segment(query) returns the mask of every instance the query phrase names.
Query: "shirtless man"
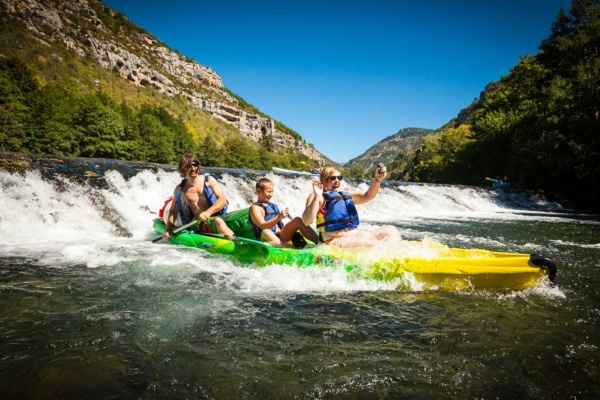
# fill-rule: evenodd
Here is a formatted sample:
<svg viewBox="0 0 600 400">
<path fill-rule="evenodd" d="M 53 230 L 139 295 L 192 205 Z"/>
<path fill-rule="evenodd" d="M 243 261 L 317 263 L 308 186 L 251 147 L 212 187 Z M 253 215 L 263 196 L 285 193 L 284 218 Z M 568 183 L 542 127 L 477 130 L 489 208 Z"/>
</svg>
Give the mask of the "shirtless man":
<svg viewBox="0 0 600 400">
<path fill-rule="evenodd" d="M 212 217 L 223 209 L 227 204 L 226 197 L 218 182 L 210 175 L 206 176 L 200 173 L 201 163 L 191 154 L 186 154 L 181 157 L 178 166 L 178 170 L 183 179 L 182 183 L 176 187 L 172 198 L 173 204 L 170 208 L 166 228 L 162 235 L 163 239 L 173 236 L 173 228 L 178 218 L 183 226 L 195 218 L 198 222 L 200 229 L 207 232 L 216 231 L 221 234 L 230 235 L 235 234 L 220 216 Z M 204 185 L 207 178 L 209 186 Z"/>
</svg>

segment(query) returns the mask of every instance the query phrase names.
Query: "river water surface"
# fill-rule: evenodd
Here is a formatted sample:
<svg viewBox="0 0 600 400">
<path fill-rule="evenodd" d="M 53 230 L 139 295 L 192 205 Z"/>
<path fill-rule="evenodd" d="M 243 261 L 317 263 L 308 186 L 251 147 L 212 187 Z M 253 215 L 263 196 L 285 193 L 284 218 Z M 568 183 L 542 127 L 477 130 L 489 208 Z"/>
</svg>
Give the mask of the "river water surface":
<svg viewBox="0 0 600 400">
<path fill-rule="evenodd" d="M 405 185 L 384 187 L 374 201 L 359 207 L 362 230 L 391 223 L 405 239 L 437 242 L 456 247 L 542 254 L 555 260 L 559 269 L 556 287 L 545 282 L 524 291 L 424 290 L 408 276 L 400 283 L 351 279 L 344 270 L 271 265 L 264 267 L 243 265 L 217 255 L 166 243 L 152 244 L 152 219 L 179 179 L 173 168 L 145 170 L 133 175 L 79 160 L 77 172 L 60 166 L 22 173 L 0 171 L 0 230 L 3 234 L 0 255 L 0 399 L 111 398 L 277 398 L 368 398 L 597 399 L 600 395 L 600 303 L 598 269 L 600 254 L 600 220 L 593 216 L 569 211 L 538 196 L 480 188 L 433 185 Z M 312 184 L 308 177 L 289 177 L 267 174 L 275 183 L 274 202 L 289 207 L 292 214 L 299 215 Z M 233 209 L 247 206 L 254 196 L 253 187 L 258 175 L 229 170 L 220 179 Z M 104 175 L 106 186 L 98 187 L 59 177 L 77 175 L 82 180 L 95 174 Z M 363 181 L 344 182 L 346 188 L 367 188 Z"/>
</svg>

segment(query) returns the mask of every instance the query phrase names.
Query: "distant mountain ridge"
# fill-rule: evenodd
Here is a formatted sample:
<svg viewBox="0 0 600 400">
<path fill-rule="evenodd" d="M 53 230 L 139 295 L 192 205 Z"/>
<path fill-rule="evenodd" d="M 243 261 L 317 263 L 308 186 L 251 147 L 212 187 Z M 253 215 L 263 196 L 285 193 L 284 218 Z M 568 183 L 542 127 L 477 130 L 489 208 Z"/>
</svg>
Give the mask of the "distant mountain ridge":
<svg viewBox="0 0 600 400">
<path fill-rule="evenodd" d="M 424 137 L 434 131 L 433 129 L 407 127 L 401 129 L 395 134 L 387 137 L 372 146 L 362 154 L 352 159 L 345 164 L 343 168 L 350 168 L 358 165 L 368 172 L 372 171 L 378 163 L 382 163 L 386 165 L 390 164 L 400 156 L 406 153 L 414 153 L 414 149 L 418 147 Z"/>
</svg>

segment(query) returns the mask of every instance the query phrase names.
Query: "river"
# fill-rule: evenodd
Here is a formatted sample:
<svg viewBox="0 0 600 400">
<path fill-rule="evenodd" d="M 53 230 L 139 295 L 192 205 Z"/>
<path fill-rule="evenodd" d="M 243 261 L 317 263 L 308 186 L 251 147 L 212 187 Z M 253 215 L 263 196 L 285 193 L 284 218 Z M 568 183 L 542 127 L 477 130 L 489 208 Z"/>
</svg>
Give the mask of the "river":
<svg viewBox="0 0 600 400">
<path fill-rule="evenodd" d="M 362 230 L 389 223 L 397 228 L 404 239 L 439 242 L 454 247 L 543 254 L 558 263 L 557 285 L 541 284 L 523 291 L 423 290 L 418 284 L 350 279 L 344 270 L 273 265 L 264 267 L 245 265 L 198 250 L 164 243 L 153 244 L 152 219 L 180 179 L 172 166 L 154 166 L 131 173 L 128 164 L 79 159 L 76 163 L 48 158 L 23 172 L 0 170 L 0 230 L 3 234 L 0 251 L 0 399 L 212 398 L 217 399 L 366 398 L 595 399 L 600 396 L 600 304 L 598 268 L 600 257 L 600 219 L 593 215 L 575 212 L 531 193 L 443 185 L 387 184 L 372 202 L 359 206 Z M 311 187 L 310 178 L 266 174 L 275 184 L 274 201 L 299 216 Z M 216 171 L 230 202 L 230 210 L 245 207 L 254 197 L 254 184 L 261 171 Z M 367 188 L 365 181 L 345 180 L 345 188 Z"/>
</svg>

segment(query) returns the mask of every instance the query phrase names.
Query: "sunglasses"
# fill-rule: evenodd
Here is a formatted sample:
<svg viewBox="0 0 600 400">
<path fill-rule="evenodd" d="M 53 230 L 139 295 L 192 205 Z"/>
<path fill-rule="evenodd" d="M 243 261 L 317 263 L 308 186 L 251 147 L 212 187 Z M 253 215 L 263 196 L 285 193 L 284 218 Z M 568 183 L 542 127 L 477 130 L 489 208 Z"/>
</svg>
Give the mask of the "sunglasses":
<svg viewBox="0 0 600 400">
<path fill-rule="evenodd" d="M 343 177 L 341 176 L 329 176 L 328 179 L 329 181 L 333 181 L 337 180 L 342 181 L 343 179 Z"/>
</svg>

